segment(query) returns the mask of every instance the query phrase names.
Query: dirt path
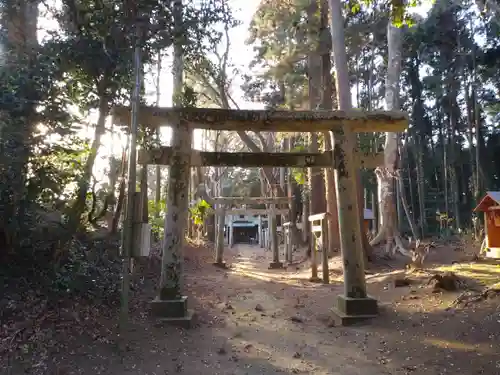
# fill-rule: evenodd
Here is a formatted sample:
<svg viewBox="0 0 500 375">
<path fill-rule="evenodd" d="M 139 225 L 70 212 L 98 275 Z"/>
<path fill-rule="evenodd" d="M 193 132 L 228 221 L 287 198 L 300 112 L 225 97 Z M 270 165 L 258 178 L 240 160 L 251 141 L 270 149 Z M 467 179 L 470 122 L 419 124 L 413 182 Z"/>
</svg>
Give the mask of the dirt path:
<svg viewBox="0 0 500 375">
<path fill-rule="evenodd" d="M 330 323 L 330 311 L 336 295 L 342 292 L 341 278 L 336 278 L 338 270 L 332 269 L 332 283 L 327 285 L 309 283 L 307 265 L 286 270 L 267 270 L 271 254 L 257 247 L 241 246 L 226 251 L 226 260 L 232 267 L 226 271 L 212 266 L 212 249 L 193 247 L 186 249 L 185 290 L 189 297 L 189 305 L 199 314 L 198 326 L 190 330 L 158 325 L 149 315 L 149 302 L 154 296 L 159 270 L 155 268 L 136 273 L 132 299 L 132 322 L 126 340 L 112 336 L 116 326 L 116 315 L 102 316 L 102 321 L 95 321 L 95 330 L 73 335 L 53 335 L 56 340 L 63 340 L 67 349 L 49 353 L 38 362 L 45 364 L 38 368 L 33 366 L 38 360 L 30 356 L 30 367 L 27 371 L 0 372 L 4 374 L 98 374 L 117 375 L 128 374 L 147 375 L 184 374 L 270 375 L 275 374 L 355 375 L 400 375 L 483 374 L 500 375 L 500 364 L 497 353 L 500 346 L 500 309 L 495 299 L 477 309 L 446 310 L 444 296 L 432 294 L 418 286 L 399 288 L 390 287 L 391 272 L 367 277 L 369 291 L 381 301 L 381 316 L 369 324 L 356 327 L 333 327 Z M 332 268 L 339 262 L 333 258 Z"/>
<path fill-rule="evenodd" d="M 232 266 L 230 270 L 221 270 L 210 266 L 211 253 L 188 255 L 185 286 L 190 298 L 189 304 L 195 308 L 199 316 L 199 325 L 191 330 L 184 330 L 171 327 L 157 327 L 147 313 L 149 296 L 140 297 L 144 290 L 136 296 L 140 301 L 136 303 L 133 322 L 125 350 L 116 344 L 94 340 L 92 344 L 85 342 L 66 355 L 66 364 L 59 365 L 59 374 L 107 374 L 111 375 L 134 374 L 146 375 L 183 374 L 271 375 L 276 374 L 359 375 L 363 374 L 378 375 L 397 373 L 386 366 L 368 358 L 356 343 L 349 343 L 349 339 L 340 331 L 326 326 L 324 311 L 313 306 L 317 298 L 332 300 L 341 286 L 312 284 L 296 277 L 296 271 L 268 270 L 268 254 L 258 247 L 239 246 L 233 249 L 227 257 Z"/>
<path fill-rule="evenodd" d="M 186 288 L 192 291 L 200 317 L 200 326 L 192 330 L 174 333 L 175 329 L 164 328 L 165 336 L 156 333 L 150 343 L 155 348 L 164 348 L 156 353 L 144 353 L 144 347 L 140 351 L 147 357 L 136 374 L 158 374 L 180 372 L 193 375 L 202 371 L 209 374 L 245 374 L 249 375 L 266 374 L 332 374 L 353 375 L 370 373 L 374 375 L 391 374 L 384 366 L 370 360 L 355 346 L 351 345 L 333 329 L 327 329 L 318 311 L 311 307 L 308 300 L 312 292 L 331 296 L 338 285 L 322 286 L 294 278 L 293 272 L 268 270 L 269 254 L 257 247 L 239 246 L 232 251 L 232 268 L 227 271 L 216 270 L 203 272 L 203 276 L 188 274 Z M 175 343 L 177 337 L 183 341 Z M 147 339 L 148 333 L 141 339 Z"/>
</svg>

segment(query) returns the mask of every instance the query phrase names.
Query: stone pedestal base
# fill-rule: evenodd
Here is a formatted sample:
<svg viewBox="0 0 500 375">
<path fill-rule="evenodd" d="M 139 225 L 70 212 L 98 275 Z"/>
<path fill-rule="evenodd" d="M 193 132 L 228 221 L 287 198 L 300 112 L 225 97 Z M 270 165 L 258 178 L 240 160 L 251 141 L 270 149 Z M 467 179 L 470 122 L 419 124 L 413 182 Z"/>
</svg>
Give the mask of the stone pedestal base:
<svg viewBox="0 0 500 375">
<path fill-rule="evenodd" d="M 361 298 L 354 298 L 346 297 L 340 294 L 337 298 L 337 305 L 332 309 L 336 323 L 338 323 L 343 326 L 351 325 L 375 318 L 378 314 L 378 307 L 377 300 L 371 297 Z"/>
<path fill-rule="evenodd" d="M 284 266 L 282 262 L 273 262 L 269 265 L 268 269 L 284 269 Z"/>
<path fill-rule="evenodd" d="M 224 262 L 214 262 L 213 264 L 212 262 L 213 266 L 224 269 L 228 269 L 228 267 L 226 263 Z"/>
<path fill-rule="evenodd" d="M 193 325 L 195 316 L 193 311 L 187 309 L 187 296 L 183 296 L 179 298 L 171 300 L 162 300 L 157 297 L 151 303 L 151 311 L 153 316 L 159 318 L 159 322 L 162 323 L 179 326 L 185 328 L 189 328 Z"/>
</svg>

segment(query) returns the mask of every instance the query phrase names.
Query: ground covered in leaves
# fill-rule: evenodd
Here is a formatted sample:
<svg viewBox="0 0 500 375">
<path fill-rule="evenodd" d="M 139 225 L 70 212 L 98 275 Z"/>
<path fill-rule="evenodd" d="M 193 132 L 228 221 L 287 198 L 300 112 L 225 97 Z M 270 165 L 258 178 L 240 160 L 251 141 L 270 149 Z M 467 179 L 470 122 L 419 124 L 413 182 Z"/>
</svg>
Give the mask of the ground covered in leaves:
<svg viewBox="0 0 500 375">
<path fill-rule="evenodd" d="M 462 251 L 452 246 L 437 246 L 429 257 L 429 270 L 405 272 L 403 261 L 394 260 L 375 262 L 367 273 L 368 291 L 380 300 L 381 315 L 369 324 L 348 328 L 335 326 L 330 311 L 336 294 L 343 291 L 338 257 L 331 260 L 331 285 L 309 283 L 310 271 L 306 262 L 281 270 L 267 270 L 270 255 L 257 247 L 237 247 L 227 253 L 228 271 L 212 267 L 211 247 L 190 245 L 185 250 L 186 267 L 185 289 L 198 316 L 198 325 L 190 330 L 158 325 L 149 315 L 148 303 L 154 296 L 159 274 L 158 263 L 143 263 L 135 269 L 132 288 L 131 321 L 126 334 L 117 333 L 119 264 L 114 258 L 97 261 L 89 257 L 75 271 L 80 277 L 71 279 L 61 274 L 57 280 L 58 285 L 46 285 L 20 278 L 4 283 L 1 297 L 0 374 L 157 374 L 284 374 L 339 374 L 346 375 L 369 374 L 500 374 L 500 299 L 497 293 L 481 294 L 486 287 L 499 281 L 500 264 L 466 260 Z M 432 276 L 451 272 L 459 279 L 456 290 L 447 291 L 440 288 Z"/>
</svg>

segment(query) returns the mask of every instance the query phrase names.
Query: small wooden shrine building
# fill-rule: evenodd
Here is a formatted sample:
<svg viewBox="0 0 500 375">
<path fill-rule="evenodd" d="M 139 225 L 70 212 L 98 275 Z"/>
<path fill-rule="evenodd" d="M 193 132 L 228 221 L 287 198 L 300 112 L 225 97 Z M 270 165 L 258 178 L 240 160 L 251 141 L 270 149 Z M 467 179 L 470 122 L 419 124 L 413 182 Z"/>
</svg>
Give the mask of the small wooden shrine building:
<svg viewBox="0 0 500 375">
<path fill-rule="evenodd" d="M 483 212 L 484 214 L 486 250 L 486 257 L 493 258 L 500 258 L 500 191 L 488 191 L 486 194 L 474 210 L 476 212 Z"/>
</svg>

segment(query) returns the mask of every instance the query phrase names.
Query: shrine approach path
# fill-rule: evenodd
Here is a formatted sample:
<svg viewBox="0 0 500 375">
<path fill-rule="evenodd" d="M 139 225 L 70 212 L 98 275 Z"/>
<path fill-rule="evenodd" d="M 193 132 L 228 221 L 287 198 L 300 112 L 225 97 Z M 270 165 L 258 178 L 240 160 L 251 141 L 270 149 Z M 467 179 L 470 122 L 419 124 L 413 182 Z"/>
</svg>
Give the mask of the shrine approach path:
<svg viewBox="0 0 500 375">
<path fill-rule="evenodd" d="M 276 374 L 359 375 L 364 374 L 379 375 L 404 373 L 365 354 L 365 337 L 371 334 L 362 327 L 345 329 L 341 327 L 329 327 L 330 308 L 334 303 L 334 297 L 343 290 L 340 284 L 323 285 L 310 283 L 307 279 L 308 272 L 297 266 L 287 270 L 267 270 L 272 255 L 257 246 L 239 245 L 230 250 L 226 248 L 225 259 L 232 267 L 226 271 L 211 266 L 212 249 L 189 249 L 185 252 L 186 262 L 185 289 L 190 299 L 189 303 L 198 313 L 198 326 L 189 330 L 184 330 L 172 327 L 157 326 L 146 314 L 148 297 L 135 304 L 136 313 L 126 353 L 114 354 L 107 364 L 99 363 L 103 374 L 186 374 L 269 375 Z"/>
</svg>

